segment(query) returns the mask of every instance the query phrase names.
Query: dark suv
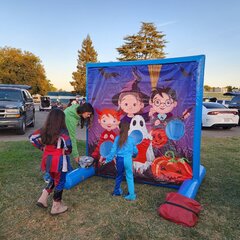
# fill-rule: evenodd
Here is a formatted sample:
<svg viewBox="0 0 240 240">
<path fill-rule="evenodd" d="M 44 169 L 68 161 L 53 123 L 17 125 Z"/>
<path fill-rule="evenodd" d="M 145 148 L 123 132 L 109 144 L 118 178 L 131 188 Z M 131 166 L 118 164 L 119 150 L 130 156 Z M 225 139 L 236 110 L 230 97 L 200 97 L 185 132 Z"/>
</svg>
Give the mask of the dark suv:
<svg viewBox="0 0 240 240">
<path fill-rule="evenodd" d="M 25 134 L 26 126 L 34 127 L 35 121 L 35 109 L 32 97 L 28 91 L 32 87 L 25 85 L 1 84 L 0 85 L 0 129 L 16 129 L 18 134 Z"/>
<path fill-rule="evenodd" d="M 229 103 L 229 106 L 227 107 L 232 108 L 238 109 L 239 117 L 239 121 L 238 125 L 240 125 L 240 92 L 227 92 L 229 93 L 225 93 L 224 95 L 233 96 L 233 97 Z"/>
</svg>

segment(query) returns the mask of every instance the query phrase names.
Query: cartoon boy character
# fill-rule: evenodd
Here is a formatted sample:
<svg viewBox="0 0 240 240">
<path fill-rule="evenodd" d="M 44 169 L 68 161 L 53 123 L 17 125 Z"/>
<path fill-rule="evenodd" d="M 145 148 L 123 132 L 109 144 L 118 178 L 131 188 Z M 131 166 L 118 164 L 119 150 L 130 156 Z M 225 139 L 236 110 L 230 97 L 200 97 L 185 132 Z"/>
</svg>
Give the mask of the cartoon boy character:
<svg viewBox="0 0 240 240">
<path fill-rule="evenodd" d="M 167 134 L 166 136 L 165 128 L 168 122 L 172 119 L 173 115 L 172 113 L 173 109 L 177 106 L 177 100 L 176 91 L 172 89 L 169 87 L 165 88 L 158 88 L 153 90 L 150 97 L 149 104 L 151 107 L 149 112 L 149 116 L 151 116 L 152 118 L 153 131 L 152 129 L 151 134 L 153 137 L 153 146 L 158 148 L 161 147 L 167 143 L 168 139 Z M 191 109 L 188 109 L 183 112 L 183 115 L 179 118 L 184 119 L 189 118 Z"/>
<path fill-rule="evenodd" d="M 96 109 L 96 111 L 98 114 L 98 122 L 104 130 L 101 134 L 99 139 L 98 144 L 93 153 L 92 152 L 92 157 L 95 159 L 100 159 L 100 162 L 103 158 L 100 155 L 100 147 L 103 142 L 108 141 L 114 142 L 114 140 L 117 134 L 116 133 L 116 132 L 112 130 L 117 130 L 120 122 L 120 117 L 121 113 L 112 109 L 104 109 L 100 111 L 101 110 Z"/>
<path fill-rule="evenodd" d="M 177 105 L 177 98 L 175 90 L 172 89 L 168 87 L 166 88 L 158 88 L 153 90 L 150 97 L 149 104 L 151 107 L 149 113 L 150 116 L 152 116 L 153 122 L 153 127 L 156 127 L 162 124 L 166 125 L 167 121 L 173 116 L 172 111 Z"/>
<path fill-rule="evenodd" d="M 135 68 L 133 71 L 134 79 L 127 83 L 123 89 L 122 88 L 121 92 L 113 96 L 112 101 L 114 104 L 118 106 L 120 110 L 126 114 L 121 120 L 130 123 L 133 117 L 138 114 L 138 115 L 142 115 L 144 118 L 142 111 L 148 104 L 149 97 L 142 92 L 141 91 L 138 85 L 141 79 L 139 75 L 137 73 Z"/>
</svg>

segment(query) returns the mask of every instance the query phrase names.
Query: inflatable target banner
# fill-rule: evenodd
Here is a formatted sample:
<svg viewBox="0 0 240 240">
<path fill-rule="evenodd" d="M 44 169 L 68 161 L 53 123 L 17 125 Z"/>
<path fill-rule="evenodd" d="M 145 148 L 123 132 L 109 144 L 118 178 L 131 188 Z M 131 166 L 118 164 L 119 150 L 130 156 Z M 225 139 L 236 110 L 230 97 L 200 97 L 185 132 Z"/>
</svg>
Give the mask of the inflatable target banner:
<svg viewBox="0 0 240 240">
<path fill-rule="evenodd" d="M 138 155 L 133 157 L 133 168 L 135 181 L 159 185 L 169 185 L 179 187 L 185 182 L 197 179 L 199 185 L 205 173 L 200 164 L 201 113 L 202 109 L 203 85 L 204 66 L 205 56 L 200 55 L 196 56 L 168 59 L 122 62 L 98 63 L 93 63 L 87 64 L 87 99 L 93 106 L 95 110 L 94 121 L 93 126 L 88 130 L 87 137 L 87 154 L 97 160 L 104 161 L 104 159 L 110 151 L 115 138 L 119 133 L 119 123 L 126 120 L 130 125 L 129 134 L 135 139 L 138 150 Z M 96 166 L 98 175 L 113 177 L 116 175 L 116 169 L 114 161 L 109 164 Z"/>
</svg>

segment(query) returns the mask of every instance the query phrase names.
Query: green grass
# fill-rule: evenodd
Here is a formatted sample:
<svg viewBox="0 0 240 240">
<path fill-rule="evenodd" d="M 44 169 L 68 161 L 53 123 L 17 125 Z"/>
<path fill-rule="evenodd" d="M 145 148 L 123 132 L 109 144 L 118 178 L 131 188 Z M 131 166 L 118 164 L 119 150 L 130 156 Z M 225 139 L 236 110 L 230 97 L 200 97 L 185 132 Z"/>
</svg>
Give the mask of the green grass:
<svg viewBox="0 0 240 240">
<path fill-rule="evenodd" d="M 182 239 L 239 239 L 240 233 L 240 150 L 239 146 L 240 138 L 215 139 L 203 138 L 201 155 L 202 163 L 207 168 L 207 174 L 199 190 L 196 199 L 203 207 L 198 224 L 193 228 L 187 228 L 167 221 L 159 217 L 156 211 L 160 203 L 164 201 L 166 193 L 175 190 L 147 185 L 135 184 L 138 197 L 136 202 L 128 202 L 121 198 L 110 196 L 115 180 L 98 177 L 88 179 L 72 189 L 64 191 L 63 197 L 65 202 L 69 207 L 69 211 L 61 215 L 52 217 L 49 213 L 50 207 L 46 210 L 38 208 L 35 204 L 44 186 L 41 172 L 39 171 L 41 152 L 34 148 L 27 142 L 0 142 L 0 149 L 0 225 L 0 239 L 52 239 L 74 240 L 79 239 L 171 239 L 177 240 Z M 85 143 L 80 141 L 80 148 L 84 154 Z"/>
</svg>

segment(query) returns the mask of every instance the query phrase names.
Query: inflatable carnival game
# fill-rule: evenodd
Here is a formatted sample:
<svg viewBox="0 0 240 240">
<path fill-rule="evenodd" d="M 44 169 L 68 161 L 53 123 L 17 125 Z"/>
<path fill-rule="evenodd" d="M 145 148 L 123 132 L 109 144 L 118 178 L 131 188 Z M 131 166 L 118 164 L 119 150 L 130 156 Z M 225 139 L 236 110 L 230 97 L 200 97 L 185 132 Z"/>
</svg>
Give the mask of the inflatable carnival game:
<svg viewBox="0 0 240 240">
<path fill-rule="evenodd" d="M 130 125 L 129 135 L 133 136 L 136 142 L 139 153 L 133 160 L 133 164 L 135 181 L 150 184 L 179 188 L 178 193 L 189 198 L 194 198 L 205 175 L 205 169 L 200 163 L 201 123 L 204 67 L 205 55 L 167 59 L 123 62 L 97 63 L 87 64 L 87 100 L 94 106 L 95 112 L 93 125 L 87 134 L 87 155 L 102 161 L 110 151 L 112 144 L 119 131 L 118 126 L 121 121 L 127 121 Z M 96 166 L 96 175 L 115 178 L 116 170 L 114 161 L 108 164 Z"/>
</svg>

